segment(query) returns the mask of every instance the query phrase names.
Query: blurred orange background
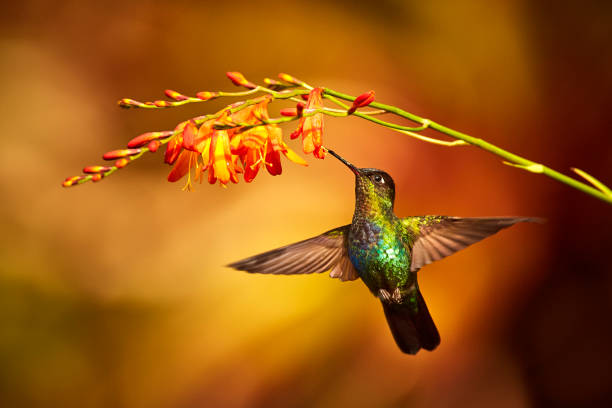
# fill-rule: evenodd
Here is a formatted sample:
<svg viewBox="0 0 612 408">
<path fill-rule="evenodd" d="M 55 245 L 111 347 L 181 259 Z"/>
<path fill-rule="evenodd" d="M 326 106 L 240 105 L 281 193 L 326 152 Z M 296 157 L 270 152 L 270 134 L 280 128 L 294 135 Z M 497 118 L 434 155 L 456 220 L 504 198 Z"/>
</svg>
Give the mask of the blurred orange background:
<svg viewBox="0 0 612 408">
<path fill-rule="evenodd" d="M 524 215 L 545 217 L 546 225 L 519 225 L 420 271 L 420 285 L 443 340 L 438 350 L 407 357 L 396 348 L 378 302 L 360 282 L 341 283 L 324 275 L 283 277 L 243 274 L 222 265 L 350 222 L 353 209 L 353 176 L 335 160 L 310 160 L 308 169 L 285 162 L 282 177 L 260 174 L 252 184 L 241 183 L 226 189 L 203 184 L 190 194 L 165 181 L 168 170 L 160 154 L 148 156 L 102 182 L 62 190 L 59 183 L 143 131 L 169 129 L 184 119 L 218 109 L 224 101 L 159 111 L 119 110 L 114 103 L 123 96 L 144 100 L 159 99 L 166 87 L 192 95 L 201 90 L 234 90 L 223 73 L 237 69 L 254 81 L 286 71 L 310 83 L 357 95 L 374 88 L 378 99 L 465 132 L 566 173 L 572 165 L 612 184 L 612 6 L 592 0 L 551 6 L 531 1 L 442 1 L 312 2 L 70 1 L 24 1 L 3 4 L 0 18 L 1 162 L 0 329 L 0 405 L 4 407 L 451 407 L 605 406 L 612 403 L 612 268 L 610 263 L 612 206 L 549 179 L 502 165 L 500 159 L 476 148 L 447 148 L 425 144 L 356 118 L 327 119 L 324 142 L 358 166 L 385 168 L 397 181 L 397 215 L 440 214 L 467 216 Z"/>
</svg>

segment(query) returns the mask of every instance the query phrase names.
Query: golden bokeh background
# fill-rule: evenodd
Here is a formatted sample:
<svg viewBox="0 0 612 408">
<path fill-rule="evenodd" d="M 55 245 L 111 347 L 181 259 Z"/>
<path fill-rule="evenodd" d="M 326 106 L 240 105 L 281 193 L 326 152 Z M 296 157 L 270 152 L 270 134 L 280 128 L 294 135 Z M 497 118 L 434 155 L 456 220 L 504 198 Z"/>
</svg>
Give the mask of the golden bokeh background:
<svg viewBox="0 0 612 408">
<path fill-rule="evenodd" d="M 152 101 L 168 87 L 191 95 L 200 90 L 234 89 L 223 73 L 237 69 L 254 81 L 286 71 L 310 83 L 354 94 L 374 89 L 379 101 L 396 105 L 565 172 L 575 165 L 612 184 L 612 6 L 592 0 L 554 4 L 524 1 L 435 1 L 319 2 L 75 1 L 52 2 L 30 0 L 3 4 L 0 18 L 1 162 L 0 329 L 0 407 L 451 407 L 603 406 L 612 403 L 612 327 L 611 206 L 549 179 L 502 165 L 500 159 L 475 148 L 447 148 L 425 144 L 355 118 L 326 120 L 325 142 L 358 166 L 384 168 L 396 179 L 398 215 L 437 214 L 469 216 L 524 215 L 545 217 L 546 225 L 518 225 L 420 272 L 420 285 L 443 340 L 438 350 L 407 357 L 396 348 L 378 303 L 360 282 L 341 283 L 324 275 L 283 277 L 243 274 L 222 265 L 350 222 L 353 209 L 353 177 L 338 161 L 309 159 L 310 167 L 302 168 L 286 161 L 282 177 L 260 174 L 252 184 L 241 183 L 226 189 L 202 184 L 191 194 L 165 181 L 169 167 L 162 165 L 161 154 L 147 156 L 101 183 L 62 190 L 61 181 L 143 131 L 168 129 L 181 120 L 219 108 L 222 101 L 159 111 L 119 110 L 114 103 L 123 96 Z"/>
</svg>

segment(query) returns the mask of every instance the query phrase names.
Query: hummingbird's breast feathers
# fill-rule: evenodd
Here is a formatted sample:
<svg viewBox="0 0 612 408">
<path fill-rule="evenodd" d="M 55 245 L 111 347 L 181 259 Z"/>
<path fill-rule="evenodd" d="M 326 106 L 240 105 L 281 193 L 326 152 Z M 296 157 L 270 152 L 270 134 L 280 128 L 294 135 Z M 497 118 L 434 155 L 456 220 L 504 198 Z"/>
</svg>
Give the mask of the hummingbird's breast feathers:
<svg viewBox="0 0 612 408">
<path fill-rule="evenodd" d="M 397 218 L 393 217 L 379 217 L 375 219 L 356 217 L 349 231 L 348 248 L 348 255 L 359 275 L 374 294 L 381 288 L 392 291 L 399 287 L 403 287 L 412 281 L 410 271 L 410 254 L 402 239 L 403 227 Z"/>
</svg>

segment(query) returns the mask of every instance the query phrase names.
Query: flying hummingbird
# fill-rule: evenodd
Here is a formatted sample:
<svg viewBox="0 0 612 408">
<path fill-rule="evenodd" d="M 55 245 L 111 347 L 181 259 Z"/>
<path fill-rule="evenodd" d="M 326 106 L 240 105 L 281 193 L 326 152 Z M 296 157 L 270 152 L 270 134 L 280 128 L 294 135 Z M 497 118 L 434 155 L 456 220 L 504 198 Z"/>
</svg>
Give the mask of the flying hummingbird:
<svg viewBox="0 0 612 408">
<path fill-rule="evenodd" d="M 417 273 L 423 266 L 450 255 L 507 227 L 519 222 L 538 221 L 533 218 L 513 217 L 466 218 L 445 216 L 415 216 L 400 218 L 394 214 L 395 184 L 389 173 L 377 169 L 356 167 L 331 150 L 326 150 L 347 166 L 355 175 L 355 210 L 351 224 L 333 229 L 315 237 L 257 255 L 228 265 L 233 268 L 253 273 L 276 274 L 306 274 L 330 271 L 330 276 L 345 281 L 361 279 L 373 294 L 380 299 L 390 330 L 400 350 L 405 353 L 416 354 L 421 348 L 432 351 L 440 344 L 440 336 L 419 289 Z"/>
</svg>

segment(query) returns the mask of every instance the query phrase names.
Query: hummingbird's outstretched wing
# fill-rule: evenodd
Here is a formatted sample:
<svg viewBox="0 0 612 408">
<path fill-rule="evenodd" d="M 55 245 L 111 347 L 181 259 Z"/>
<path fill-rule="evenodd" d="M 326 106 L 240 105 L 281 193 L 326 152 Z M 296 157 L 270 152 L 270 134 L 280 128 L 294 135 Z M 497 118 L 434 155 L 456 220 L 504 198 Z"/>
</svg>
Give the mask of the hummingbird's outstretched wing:
<svg viewBox="0 0 612 408">
<path fill-rule="evenodd" d="M 401 220 L 406 230 L 406 240 L 412 248 L 411 272 L 415 272 L 425 265 L 450 255 L 503 229 L 519 222 L 540 222 L 538 218 L 516 217 L 497 217 L 469 218 L 438 216 L 418 216 L 405 218 Z"/>
<path fill-rule="evenodd" d="M 358 275 L 348 257 L 347 240 L 350 224 L 328 231 L 316 237 L 285 246 L 232 263 L 226 266 L 252 273 L 277 274 L 301 274 L 320 273 L 331 270 L 330 277 L 339 279 L 343 281 L 357 279 Z"/>
</svg>

